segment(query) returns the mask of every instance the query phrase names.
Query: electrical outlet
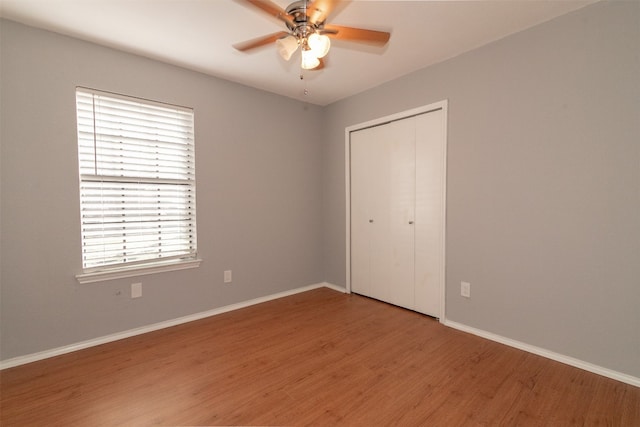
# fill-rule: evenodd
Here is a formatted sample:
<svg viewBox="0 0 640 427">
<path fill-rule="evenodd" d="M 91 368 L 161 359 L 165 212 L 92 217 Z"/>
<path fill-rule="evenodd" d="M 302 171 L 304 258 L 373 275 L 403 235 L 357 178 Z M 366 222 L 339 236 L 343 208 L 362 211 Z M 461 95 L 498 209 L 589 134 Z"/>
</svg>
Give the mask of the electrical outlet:
<svg viewBox="0 0 640 427">
<path fill-rule="evenodd" d="M 462 297 L 470 298 L 470 286 L 471 286 L 469 282 L 461 282 L 461 290 L 460 292 Z"/>
<path fill-rule="evenodd" d="M 142 283 L 135 283 L 131 284 L 131 298 L 138 298 L 142 296 Z"/>
<path fill-rule="evenodd" d="M 224 283 L 231 283 L 232 281 L 232 270 L 225 270 L 224 273 Z"/>
</svg>

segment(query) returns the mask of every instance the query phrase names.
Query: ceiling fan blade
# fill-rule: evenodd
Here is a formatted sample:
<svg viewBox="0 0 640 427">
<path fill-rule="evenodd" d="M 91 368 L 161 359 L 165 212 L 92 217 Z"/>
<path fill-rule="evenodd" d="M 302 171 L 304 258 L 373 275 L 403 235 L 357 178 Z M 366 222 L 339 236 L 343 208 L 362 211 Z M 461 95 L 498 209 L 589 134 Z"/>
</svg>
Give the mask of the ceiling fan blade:
<svg viewBox="0 0 640 427">
<path fill-rule="evenodd" d="M 328 36 L 338 40 L 342 40 L 362 42 L 379 45 L 383 45 L 387 43 L 390 37 L 390 33 L 387 32 L 348 27 L 336 25 L 325 25 L 323 32 Z"/>
<path fill-rule="evenodd" d="M 293 24 L 293 17 L 285 12 L 281 7 L 269 0 L 238 0 L 240 1 L 248 3 L 260 9 L 268 14 L 277 18 L 289 24 Z"/>
<path fill-rule="evenodd" d="M 238 50 L 243 52 L 252 49 L 273 43 L 277 40 L 290 34 L 281 30 L 280 32 L 275 33 L 265 36 L 242 42 L 234 44 L 233 47 Z"/>
<path fill-rule="evenodd" d="M 315 25 L 319 25 L 323 24 L 336 6 L 341 1 L 337 0 L 314 0 L 307 8 L 307 13 L 309 18 L 309 22 Z"/>
</svg>

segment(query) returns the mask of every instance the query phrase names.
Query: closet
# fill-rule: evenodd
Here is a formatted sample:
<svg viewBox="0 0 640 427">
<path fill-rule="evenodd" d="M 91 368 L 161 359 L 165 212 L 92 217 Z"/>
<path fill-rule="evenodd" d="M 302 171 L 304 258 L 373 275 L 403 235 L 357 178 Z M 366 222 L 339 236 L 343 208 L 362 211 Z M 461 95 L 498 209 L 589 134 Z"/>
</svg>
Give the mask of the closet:
<svg viewBox="0 0 640 427">
<path fill-rule="evenodd" d="M 444 108 L 437 109 L 355 130 L 349 131 L 350 231 L 350 277 L 351 291 L 439 318 L 442 314 L 444 297 L 444 263 L 446 120 Z"/>
</svg>

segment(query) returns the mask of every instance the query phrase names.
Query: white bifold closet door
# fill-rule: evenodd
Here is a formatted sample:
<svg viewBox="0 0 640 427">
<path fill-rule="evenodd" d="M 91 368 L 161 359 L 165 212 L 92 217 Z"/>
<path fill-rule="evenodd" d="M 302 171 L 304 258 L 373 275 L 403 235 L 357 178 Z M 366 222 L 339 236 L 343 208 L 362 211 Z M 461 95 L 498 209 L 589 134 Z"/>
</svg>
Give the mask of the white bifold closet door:
<svg viewBox="0 0 640 427">
<path fill-rule="evenodd" d="M 444 284 L 443 258 L 444 216 L 444 151 L 445 147 L 442 109 L 373 127 L 355 131 L 350 134 L 351 232 L 351 290 L 355 292 L 440 318 L 440 297 Z"/>
</svg>

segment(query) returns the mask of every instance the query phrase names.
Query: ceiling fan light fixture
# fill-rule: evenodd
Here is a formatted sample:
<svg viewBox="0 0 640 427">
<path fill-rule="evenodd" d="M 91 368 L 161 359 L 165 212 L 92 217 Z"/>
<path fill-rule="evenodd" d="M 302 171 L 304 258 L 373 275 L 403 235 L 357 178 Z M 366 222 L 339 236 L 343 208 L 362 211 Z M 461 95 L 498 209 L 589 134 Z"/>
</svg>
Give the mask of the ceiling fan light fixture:
<svg viewBox="0 0 640 427">
<path fill-rule="evenodd" d="M 321 35 L 317 33 L 312 33 L 308 38 L 307 42 L 309 47 L 316 57 L 317 58 L 322 58 L 328 54 L 330 47 L 330 38 L 325 35 Z"/>
<path fill-rule="evenodd" d="M 276 43 L 278 52 L 282 58 L 288 61 L 291 57 L 298 47 L 298 41 L 296 37 L 290 35 L 283 38 L 276 40 Z"/>
<path fill-rule="evenodd" d="M 315 55 L 313 51 L 309 49 L 302 49 L 302 59 L 301 66 L 303 69 L 310 70 L 316 68 L 320 63 L 319 59 Z"/>
</svg>

